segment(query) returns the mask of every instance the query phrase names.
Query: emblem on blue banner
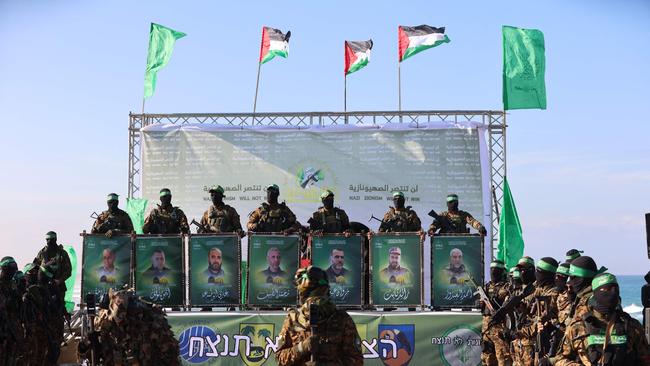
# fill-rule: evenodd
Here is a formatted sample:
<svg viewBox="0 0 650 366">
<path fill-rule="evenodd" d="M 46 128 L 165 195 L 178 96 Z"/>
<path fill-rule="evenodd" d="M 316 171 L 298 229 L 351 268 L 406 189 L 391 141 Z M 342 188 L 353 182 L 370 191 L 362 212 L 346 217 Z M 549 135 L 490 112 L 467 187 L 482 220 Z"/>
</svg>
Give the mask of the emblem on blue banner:
<svg viewBox="0 0 650 366">
<path fill-rule="evenodd" d="M 414 354 L 415 348 L 415 324 L 378 324 L 378 337 L 379 341 L 378 348 L 380 358 L 385 365 L 390 366 L 405 366 L 409 364 Z"/>
</svg>

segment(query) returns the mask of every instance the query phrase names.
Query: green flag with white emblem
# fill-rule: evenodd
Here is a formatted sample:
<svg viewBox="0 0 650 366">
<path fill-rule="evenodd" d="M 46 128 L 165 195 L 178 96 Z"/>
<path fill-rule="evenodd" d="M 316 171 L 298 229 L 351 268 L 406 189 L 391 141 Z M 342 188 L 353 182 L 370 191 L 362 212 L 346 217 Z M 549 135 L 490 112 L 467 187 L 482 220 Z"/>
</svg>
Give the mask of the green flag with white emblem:
<svg viewBox="0 0 650 366">
<path fill-rule="evenodd" d="M 151 23 L 150 37 L 145 77 L 144 94 L 144 99 L 153 95 L 155 90 L 158 71 L 167 65 L 171 57 L 176 40 L 186 36 L 186 34 L 163 26 L 155 23 Z"/>
<path fill-rule="evenodd" d="M 499 225 L 499 240 L 497 250 L 495 254 L 496 259 L 503 260 L 508 269 L 516 265 L 519 259 L 523 256 L 524 248 L 524 242 L 521 227 L 514 200 L 511 193 L 507 179 L 504 176 L 504 182 L 502 208 Z"/>
<path fill-rule="evenodd" d="M 507 26 L 503 26 L 503 104 L 505 110 L 520 109 L 546 109 L 545 66 L 545 46 L 543 33 L 535 29 L 526 29 Z"/>
</svg>

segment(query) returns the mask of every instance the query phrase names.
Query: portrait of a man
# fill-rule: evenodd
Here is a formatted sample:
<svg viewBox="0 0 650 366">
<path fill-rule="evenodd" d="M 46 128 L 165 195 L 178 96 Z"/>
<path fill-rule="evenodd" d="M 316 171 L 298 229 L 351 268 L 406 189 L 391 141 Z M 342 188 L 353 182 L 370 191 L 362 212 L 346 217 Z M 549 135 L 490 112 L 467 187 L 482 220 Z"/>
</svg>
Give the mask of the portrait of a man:
<svg viewBox="0 0 650 366">
<path fill-rule="evenodd" d="M 224 279 L 225 273 L 222 267 L 223 260 L 222 257 L 222 251 L 218 248 L 211 248 L 208 253 L 208 268 L 203 272 L 206 277 L 208 283 L 215 284 L 224 284 Z"/>
<path fill-rule="evenodd" d="M 391 247 L 388 252 L 388 256 L 389 262 L 388 266 L 380 271 L 380 276 L 381 280 L 387 283 L 392 284 L 406 284 L 410 283 L 411 272 L 408 268 L 401 266 L 401 248 L 397 247 Z"/>
<path fill-rule="evenodd" d="M 343 284 L 347 282 L 345 277 L 349 270 L 344 267 L 344 250 L 339 248 L 335 248 L 331 250 L 330 257 L 330 265 L 326 271 L 328 277 L 328 281 L 331 283 Z"/>
<path fill-rule="evenodd" d="M 151 259 L 151 266 L 145 271 L 145 275 L 152 278 L 152 282 L 155 284 L 166 283 L 169 272 L 169 268 L 165 264 L 165 252 L 161 249 L 155 249 L 152 254 Z"/>
<path fill-rule="evenodd" d="M 105 248 L 102 252 L 102 265 L 96 269 L 96 274 L 98 278 L 100 283 L 112 283 L 116 281 L 116 277 L 118 274 L 119 269 L 115 265 L 116 255 L 114 251 L 109 248 Z"/>
<path fill-rule="evenodd" d="M 458 248 L 454 248 L 450 251 L 449 260 L 449 265 L 444 268 L 443 272 L 444 278 L 446 283 L 453 285 L 462 285 L 469 280 L 469 275 L 467 271 L 463 262 L 463 252 Z"/>
<path fill-rule="evenodd" d="M 266 258 L 268 267 L 260 272 L 264 277 L 266 283 L 279 285 L 284 283 L 284 278 L 287 274 L 281 267 L 281 254 L 280 250 L 276 247 L 272 247 L 268 249 Z"/>
</svg>

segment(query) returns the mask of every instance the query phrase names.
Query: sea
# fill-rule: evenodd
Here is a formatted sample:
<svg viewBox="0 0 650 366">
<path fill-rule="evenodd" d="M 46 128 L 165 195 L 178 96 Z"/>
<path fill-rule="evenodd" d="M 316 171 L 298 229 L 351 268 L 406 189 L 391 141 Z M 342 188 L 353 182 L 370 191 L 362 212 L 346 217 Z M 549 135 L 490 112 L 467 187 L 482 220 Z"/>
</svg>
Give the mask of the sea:
<svg viewBox="0 0 650 366">
<path fill-rule="evenodd" d="M 641 287 L 646 283 L 642 275 L 621 275 L 616 278 L 619 282 L 621 301 L 623 310 L 628 313 L 633 317 L 642 322 L 642 316 L 643 309 L 641 299 Z M 73 301 L 77 304 L 79 303 L 80 295 L 80 281 L 77 279 L 73 294 Z"/>
</svg>

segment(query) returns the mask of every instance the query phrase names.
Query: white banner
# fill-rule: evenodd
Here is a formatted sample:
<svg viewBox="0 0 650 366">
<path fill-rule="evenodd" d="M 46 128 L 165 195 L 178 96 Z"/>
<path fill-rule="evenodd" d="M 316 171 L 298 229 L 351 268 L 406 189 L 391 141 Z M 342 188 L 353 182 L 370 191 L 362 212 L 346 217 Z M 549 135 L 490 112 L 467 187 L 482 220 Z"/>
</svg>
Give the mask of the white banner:
<svg viewBox="0 0 650 366">
<path fill-rule="evenodd" d="M 183 209 L 189 219 L 199 219 L 211 203 L 207 190 L 212 185 L 220 185 L 225 188 L 225 201 L 239 212 L 245 230 L 248 215 L 266 199 L 265 186 L 277 183 L 280 187 L 280 201 L 285 201 L 303 226 L 320 205 L 320 194 L 324 188 L 335 192 L 335 205 L 345 210 L 352 221 L 358 221 L 376 230 L 380 222 L 368 220 L 371 215 L 381 218 L 392 204 L 392 191 L 403 191 L 406 197 L 406 205 L 417 211 L 425 231 L 431 222 L 428 212 L 433 209 L 439 212 L 446 210 L 446 195 L 453 192 L 459 195 L 461 209 L 469 212 L 490 230 L 490 189 L 489 162 L 485 140 L 486 126 L 471 122 L 466 123 L 388 124 L 380 126 L 350 125 L 319 127 L 241 127 L 213 125 L 152 125 L 143 129 L 142 182 L 143 197 L 150 200 L 150 209 L 158 200 L 159 190 L 164 187 L 172 189 L 173 203 Z M 429 258 L 426 254 L 425 269 L 429 267 Z"/>
</svg>

